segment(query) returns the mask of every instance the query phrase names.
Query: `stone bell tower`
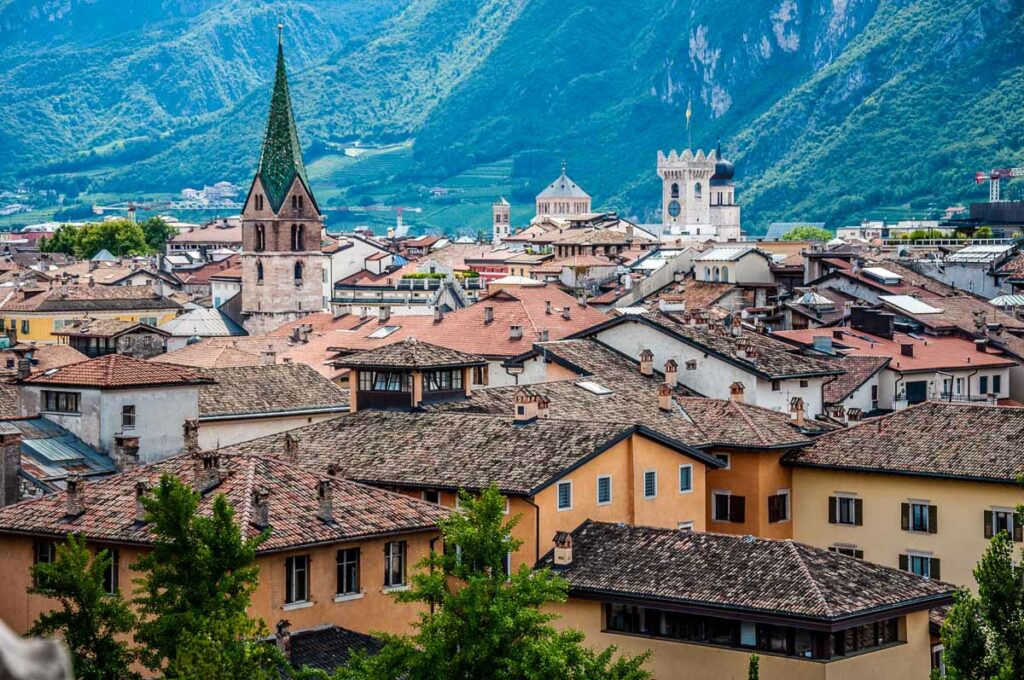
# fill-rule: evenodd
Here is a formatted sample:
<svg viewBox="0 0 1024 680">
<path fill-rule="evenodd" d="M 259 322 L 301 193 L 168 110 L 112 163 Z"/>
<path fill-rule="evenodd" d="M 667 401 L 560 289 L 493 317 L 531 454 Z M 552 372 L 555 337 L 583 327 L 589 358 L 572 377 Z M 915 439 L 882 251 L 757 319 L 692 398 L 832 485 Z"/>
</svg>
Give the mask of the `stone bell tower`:
<svg viewBox="0 0 1024 680">
<path fill-rule="evenodd" d="M 505 238 L 510 237 L 510 213 L 511 207 L 508 201 L 504 197 L 500 197 L 492 206 L 492 242 L 494 246 L 500 246 Z"/>
<path fill-rule="evenodd" d="M 262 334 L 324 307 L 322 275 L 323 270 L 321 246 L 323 219 L 308 183 L 291 104 L 279 25 L 277 64 L 267 126 L 257 171 L 242 211 L 242 311 L 246 330 L 253 334 Z"/>
</svg>

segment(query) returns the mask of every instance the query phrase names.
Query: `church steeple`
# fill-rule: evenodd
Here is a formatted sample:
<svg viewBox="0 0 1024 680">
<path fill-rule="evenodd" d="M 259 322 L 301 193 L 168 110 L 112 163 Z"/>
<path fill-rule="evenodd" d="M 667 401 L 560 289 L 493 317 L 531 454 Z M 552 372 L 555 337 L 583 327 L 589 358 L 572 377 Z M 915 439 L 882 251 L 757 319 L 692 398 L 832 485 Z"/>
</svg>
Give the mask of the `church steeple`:
<svg viewBox="0 0 1024 680">
<path fill-rule="evenodd" d="M 279 31 L 278 51 L 273 91 L 265 136 L 262 147 L 257 174 L 261 179 L 273 212 L 278 212 L 296 175 L 300 178 L 311 198 L 313 197 L 308 185 L 289 93 L 282 42 Z"/>
</svg>

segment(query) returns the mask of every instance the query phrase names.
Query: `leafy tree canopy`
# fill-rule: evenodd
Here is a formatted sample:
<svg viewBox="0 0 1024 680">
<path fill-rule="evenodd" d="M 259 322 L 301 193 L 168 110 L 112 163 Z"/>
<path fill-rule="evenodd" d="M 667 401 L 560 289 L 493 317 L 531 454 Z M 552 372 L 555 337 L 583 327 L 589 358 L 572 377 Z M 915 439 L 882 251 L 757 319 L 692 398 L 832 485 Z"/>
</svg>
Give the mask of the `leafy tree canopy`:
<svg viewBox="0 0 1024 680">
<path fill-rule="evenodd" d="M 40 239 L 40 251 L 45 252 L 61 252 L 83 259 L 91 258 L 102 249 L 106 249 L 116 256 L 146 255 L 157 249 L 148 242 L 147 233 L 140 224 L 133 223 L 126 219 L 116 219 L 97 223 L 90 223 L 79 226 L 66 224 L 59 227 L 52 237 Z M 155 240 L 161 230 L 160 225 L 154 224 L 148 227 Z M 162 220 L 154 219 L 169 229 Z"/>
<path fill-rule="evenodd" d="M 137 656 L 126 640 L 126 634 L 132 630 L 136 622 L 135 615 L 119 593 L 107 594 L 104 585 L 104 574 L 110 567 L 112 558 L 106 549 L 92 557 L 83 540 L 71 534 L 65 543 L 58 545 L 54 561 L 35 564 L 32 568 L 34 584 L 28 592 L 56 599 L 60 607 L 40 614 L 30 631 L 31 635 L 46 637 L 58 634 L 70 652 L 76 677 L 85 680 L 134 680 L 140 676 L 129 669 Z"/>
<path fill-rule="evenodd" d="M 133 568 L 143 573 L 137 581 L 136 601 L 142 619 L 135 636 L 143 646 L 142 660 L 150 669 L 163 671 L 164 677 L 245 678 L 273 677 L 272 646 L 256 641 L 267 633 L 264 622 L 250 618 L 247 613 L 258 578 L 258 568 L 255 564 L 256 550 L 268 534 L 251 539 L 243 537 L 232 508 L 222 494 L 214 498 L 210 515 L 197 515 L 200 494 L 173 476 L 164 475 L 152 495 L 143 499 L 147 520 L 152 526 L 154 542 L 151 550 L 141 556 Z"/>
<path fill-rule="evenodd" d="M 809 225 L 795 227 L 781 237 L 782 241 L 795 241 L 810 240 L 827 241 L 832 240 L 835 236 L 833 233 L 826 229 Z"/>
<path fill-rule="evenodd" d="M 535 570 L 524 564 L 506 576 L 505 557 L 517 551 L 523 541 L 511 537 L 520 516 L 505 520 L 505 499 L 493 486 L 477 498 L 460 493 L 461 510 L 441 523 L 445 549 L 442 553 L 433 552 L 417 565 L 419 571 L 412 577 L 410 590 L 396 594 L 398 601 L 421 603 L 424 607 L 412 636 L 385 635 L 385 646 L 377 656 L 358 658 L 333 676 L 335 680 L 359 678 L 423 680 L 493 678 L 499 680 L 565 678 L 571 680 L 643 680 L 651 676 L 642 668 L 648 656 L 614 658 L 614 647 L 597 652 L 583 645 L 583 634 L 574 630 L 559 631 L 549 624 L 558 616 L 541 610 L 544 605 L 567 600 L 567 582 L 549 569 Z"/>
</svg>

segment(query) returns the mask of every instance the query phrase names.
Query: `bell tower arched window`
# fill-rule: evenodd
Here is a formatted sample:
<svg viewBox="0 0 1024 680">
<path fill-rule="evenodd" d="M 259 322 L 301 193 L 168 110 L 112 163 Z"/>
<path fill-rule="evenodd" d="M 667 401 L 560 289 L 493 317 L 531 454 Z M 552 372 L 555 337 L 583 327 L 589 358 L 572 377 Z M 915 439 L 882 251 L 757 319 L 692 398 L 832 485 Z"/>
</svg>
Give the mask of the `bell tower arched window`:
<svg viewBox="0 0 1024 680">
<path fill-rule="evenodd" d="M 266 241 L 265 227 L 261 224 L 257 224 L 255 228 L 255 236 L 254 251 L 265 251 Z"/>
<path fill-rule="evenodd" d="M 301 262 L 296 262 L 294 266 L 294 278 L 296 285 L 300 285 L 303 280 L 303 267 Z"/>
<path fill-rule="evenodd" d="M 263 265 L 261 261 L 257 261 L 256 266 L 256 274 L 257 284 L 262 284 L 264 280 L 264 270 Z"/>
<path fill-rule="evenodd" d="M 701 198 L 702 194 L 702 186 L 700 182 L 696 182 L 694 186 L 694 194 L 695 198 Z"/>
<path fill-rule="evenodd" d="M 301 251 L 305 250 L 304 237 L 304 225 L 295 225 L 293 224 L 291 228 L 291 251 Z"/>
<path fill-rule="evenodd" d="M 679 185 L 678 183 L 673 183 L 670 190 L 671 194 L 671 198 L 678 199 L 680 194 Z"/>
</svg>

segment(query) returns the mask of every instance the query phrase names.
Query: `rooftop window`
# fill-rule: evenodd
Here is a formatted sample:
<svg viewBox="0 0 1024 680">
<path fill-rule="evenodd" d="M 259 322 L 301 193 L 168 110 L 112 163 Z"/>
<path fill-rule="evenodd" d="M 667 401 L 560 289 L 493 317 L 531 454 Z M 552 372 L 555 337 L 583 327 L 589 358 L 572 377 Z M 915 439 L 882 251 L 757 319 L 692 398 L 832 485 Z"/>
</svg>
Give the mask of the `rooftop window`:
<svg viewBox="0 0 1024 680">
<path fill-rule="evenodd" d="M 595 395 L 603 395 L 612 394 L 612 390 L 594 381 L 581 381 L 576 383 L 577 386 Z"/>
<path fill-rule="evenodd" d="M 368 335 L 367 338 L 378 339 L 386 338 L 387 337 L 400 329 L 400 326 L 387 325 L 377 329 Z"/>
</svg>

